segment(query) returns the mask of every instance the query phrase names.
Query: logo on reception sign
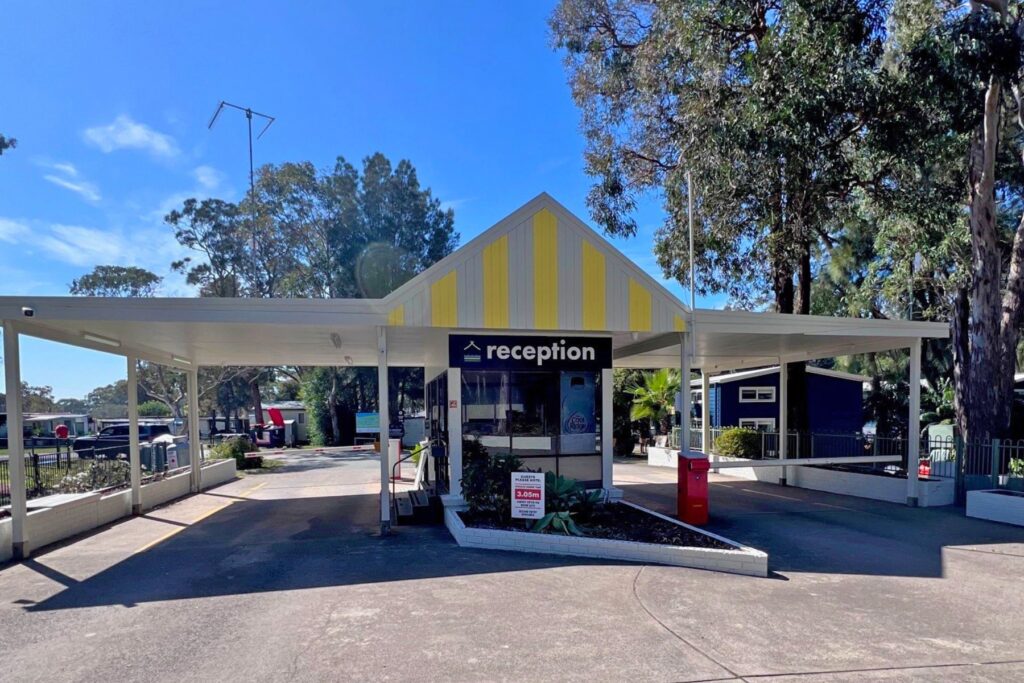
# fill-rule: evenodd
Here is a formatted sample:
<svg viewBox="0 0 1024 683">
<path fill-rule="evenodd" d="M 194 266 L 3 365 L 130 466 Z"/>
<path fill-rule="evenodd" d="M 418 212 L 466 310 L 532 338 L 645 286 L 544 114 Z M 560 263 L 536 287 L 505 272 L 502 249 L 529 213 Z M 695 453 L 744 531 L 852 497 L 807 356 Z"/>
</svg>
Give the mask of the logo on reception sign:
<svg viewBox="0 0 1024 683">
<path fill-rule="evenodd" d="M 557 370 L 597 370 L 611 367 L 612 361 L 611 340 L 607 338 L 486 335 L 449 335 L 449 367 L 474 367 L 496 369 L 532 369 L 545 368 Z"/>
<path fill-rule="evenodd" d="M 466 363 L 479 363 L 481 360 L 481 350 L 472 339 L 463 349 L 463 358 Z"/>
<path fill-rule="evenodd" d="M 545 508 L 544 485 L 544 474 L 539 472 L 513 472 L 511 476 L 512 486 L 511 517 L 521 519 L 539 519 L 543 517 Z"/>
</svg>

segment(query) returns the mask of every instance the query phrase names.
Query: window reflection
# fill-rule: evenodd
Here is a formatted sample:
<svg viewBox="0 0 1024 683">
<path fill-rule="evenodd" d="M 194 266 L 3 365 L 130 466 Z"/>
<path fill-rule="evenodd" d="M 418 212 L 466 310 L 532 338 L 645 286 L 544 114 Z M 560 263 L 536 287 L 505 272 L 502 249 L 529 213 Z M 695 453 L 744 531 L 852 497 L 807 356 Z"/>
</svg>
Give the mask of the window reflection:
<svg viewBox="0 0 1024 683">
<path fill-rule="evenodd" d="M 523 459 L 527 467 L 565 475 L 593 486 L 601 484 L 600 434 L 601 430 L 600 372 L 518 371 L 464 371 L 462 375 L 463 439 L 480 442 L 492 455 L 513 454 Z"/>
</svg>

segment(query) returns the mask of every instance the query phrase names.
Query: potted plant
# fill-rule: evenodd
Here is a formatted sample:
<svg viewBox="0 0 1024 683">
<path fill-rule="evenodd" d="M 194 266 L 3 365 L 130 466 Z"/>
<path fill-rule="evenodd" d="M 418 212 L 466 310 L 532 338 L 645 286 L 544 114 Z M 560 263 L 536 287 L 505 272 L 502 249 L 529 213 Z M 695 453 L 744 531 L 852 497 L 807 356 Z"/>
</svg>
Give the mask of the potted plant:
<svg viewBox="0 0 1024 683">
<path fill-rule="evenodd" d="M 1011 458 L 1009 462 L 1008 475 L 1005 480 L 1005 487 L 1010 490 L 1017 491 L 1024 491 L 1024 458 Z"/>
</svg>

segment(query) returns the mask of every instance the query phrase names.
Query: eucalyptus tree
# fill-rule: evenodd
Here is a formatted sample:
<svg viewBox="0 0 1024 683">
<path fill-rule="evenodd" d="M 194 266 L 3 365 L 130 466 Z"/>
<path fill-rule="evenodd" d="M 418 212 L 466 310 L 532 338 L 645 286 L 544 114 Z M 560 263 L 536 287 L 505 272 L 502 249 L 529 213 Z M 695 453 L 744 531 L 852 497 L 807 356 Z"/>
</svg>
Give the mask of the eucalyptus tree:
<svg viewBox="0 0 1024 683">
<path fill-rule="evenodd" d="M 838 206 L 850 202 L 853 189 L 875 179 L 857 163 L 863 131 L 877 111 L 877 74 L 882 53 L 887 2 L 867 0 L 746 1 L 723 3 L 706 0 L 666 3 L 626 0 L 562 0 L 551 21 L 556 44 L 563 49 L 573 95 L 582 113 L 587 171 L 597 179 L 587 199 L 595 220 L 613 235 L 633 235 L 637 229 L 632 213 L 641 194 L 657 191 L 663 199 L 666 218 L 657 235 L 656 253 L 666 275 L 683 281 L 688 261 L 685 172 L 691 171 L 696 182 L 698 287 L 702 293 L 727 291 L 740 306 L 756 305 L 769 292 L 776 311 L 808 313 L 813 260 L 818 247 L 831 247 L 837 228 L 832 219 Z"/>
<path fill-rule="evenodd" d="M 196 252 L 195 258 L 178 261 L 173 265 L 207 296 L 338 298 L 381 298 L 452 251 L 457 243 L 453 210 L 444 208 L 429 188 L 422 188 L 413 165 L 405 159 L 394 165 L 380 152 L 364 159 L 359 169 L 340 156 L 330 169 L 319 169 L 310 162 L 271 164 L 258 170 L 254 191 L 238 205 L 215 199 L 189 201 L 165 218 L 180 243 Z M 281 370 L 304 385 L 301 393 L 317 425 L 316 436 L 327 442 L 338 436 L 337 408 L 343 404 L 342 390 L 351 387 L 359 405 L 366 408 L 376 374 L 365 369 L 327 368 L 311 372 L 300 367 Z M 421 371 L 402 369 L 393 372 L 398 389 L 391 394 L 396 404 L 423 389 Z M 266 376 L 252 376 L 252 402 L 259 406 L 258 385 Z"/>
<path fill-rule="evenodd" d="M 884 0 L 746 0 L 724 3 L 711 0 L 665 3 L 642 0 L 562 0 L 550 21 L 556 46 L 563 49 L 573 96 L 581 111 L 587 171 L 597 178 L 587 198 L 593 218 L 611 235 L 633 235 L 637 230 L 633 212 L 641 195 L 655 193 L 663 200 L 664 220 L 656 235 L 655 252 L 665 276 L 685 282 L 689 263 L 686 172 L 692 173 L 698 230 L 694 234 L 697 291 L 702 294 L 726 292 L 741 309 L 769 306 L 782 313 L 810 313 L 814 266 L 835 244 L 845 225 L 838 219 L 857 198 L 857 190 L 879 182 L 883 170 L 865 162 L 861 149 L 867 129 L 884 108 L 880 80 L 888 2 Z M 801 363 L 790 371 L 790 425 L 805 429 L 806 384 Z"/>
</svg>

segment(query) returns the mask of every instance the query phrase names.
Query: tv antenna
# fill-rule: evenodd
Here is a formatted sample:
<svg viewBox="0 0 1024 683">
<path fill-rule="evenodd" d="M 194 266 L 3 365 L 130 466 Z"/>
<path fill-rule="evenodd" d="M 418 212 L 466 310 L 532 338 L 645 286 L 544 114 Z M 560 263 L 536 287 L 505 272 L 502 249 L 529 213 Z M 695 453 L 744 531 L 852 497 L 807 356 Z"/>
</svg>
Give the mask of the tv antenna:
<svg viewBox="0 0 1024 683">
<path fill-rule="evenodd" d="M 244 107 L 221 100 L 208 125 L 208 130 L 212 129 L 220 114 L 226 107 L 243 112 L 246 116 L 248 127 L 248 142 L 251 216 L 252 229 L 253 271 L 254 276 L 253 281 L 255 286 L 256 265 L 255 258 L 257 229 L 256 224 L 256 206 L 254 180 L 253 139 L 253 116 L 257 117 L 267 122 L 256 136 L 257 140 L 261 138 L 273 123 L 275 121 L 275 117 L 255 111 L 248 107 Z"/>
</svg>

